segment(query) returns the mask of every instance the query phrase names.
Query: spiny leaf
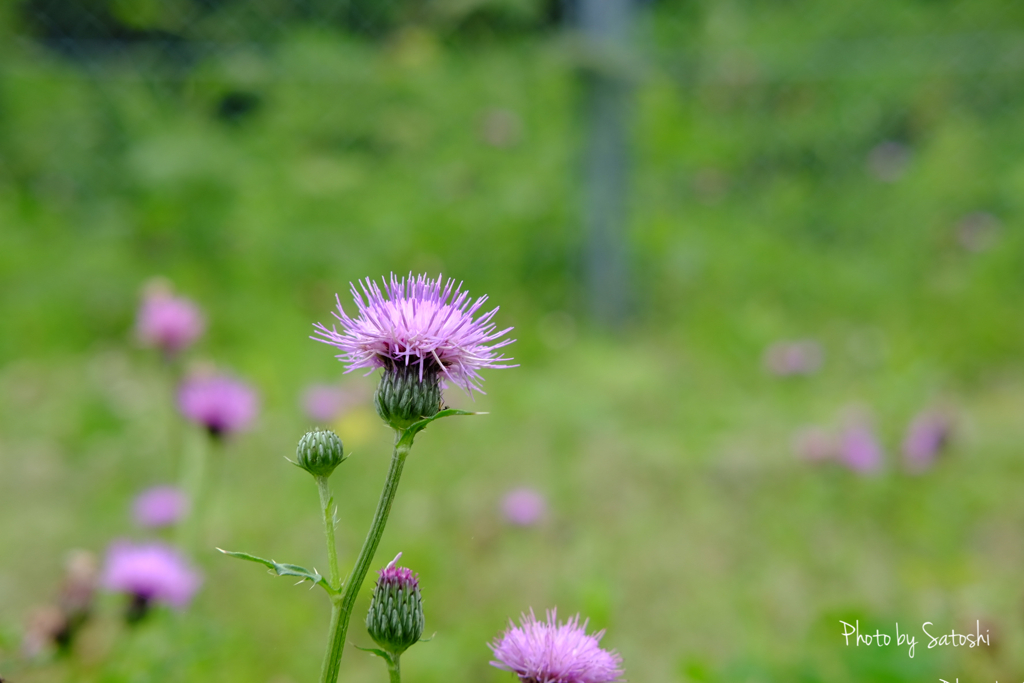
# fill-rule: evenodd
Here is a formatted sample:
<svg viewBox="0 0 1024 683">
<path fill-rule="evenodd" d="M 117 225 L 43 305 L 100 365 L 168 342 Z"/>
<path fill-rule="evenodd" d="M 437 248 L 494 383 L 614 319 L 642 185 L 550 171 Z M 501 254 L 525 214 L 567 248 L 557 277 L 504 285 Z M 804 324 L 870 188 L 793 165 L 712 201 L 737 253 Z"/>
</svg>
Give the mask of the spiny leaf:
<svg viewBox="0 0 1024 683">
<path fill-rule="evenodd" d="M 332 594 L 335 592 L 320 573 L 315 570 L 311 571 L 298 565 L 277 562 L 242 552 L 227 551 L 217 547 L 218 552 L 243 560 L 258 563 L 263 565 L 278 576 L 291 576 L 301 578 L 300 583 L 307 580 L 316 585 L 321 585 L 327 592 Z"/>
<path fill-rule="evenodd" d="M 410 443 L 417 433 L 423 430 L 432 422 L 438 419 L 450 416 L 463 415 L 482 415 L 488 413 L 466 411 L 449 408 L 441 411 L 430 417 L 417 421 L 405 429 L 402 435 L 402 440 L 408 439 Z"/>
<path fill-rule="evenodd" d="M 373 654 L 386 660 L 389 664 L 393 663 L 392 656 L 387 652 L 381 649 L 373 648 L 366 648 L 358 646 L 354 646 L 358 649 Z"/>
</svg>

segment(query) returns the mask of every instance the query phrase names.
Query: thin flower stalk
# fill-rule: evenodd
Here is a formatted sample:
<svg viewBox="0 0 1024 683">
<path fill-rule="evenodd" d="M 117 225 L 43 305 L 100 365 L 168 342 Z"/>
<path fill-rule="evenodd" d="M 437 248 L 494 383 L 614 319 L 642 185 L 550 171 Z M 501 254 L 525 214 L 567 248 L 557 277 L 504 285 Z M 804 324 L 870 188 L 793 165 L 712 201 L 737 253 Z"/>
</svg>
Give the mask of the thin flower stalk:
<svg viewBox="0 0 1024 683">
<path fill-rule="evenodd" d="M 340 593 L 332 597 L 332 613 L 328 641 L 328 648 L 323 662 L 320 683 L 336 683 L 348 626 L 358 591 L 369 569 L 383 533 L 397 490 L 406 459 L 409 453 L 415 433 L 412 429 L 401 432 L 397 431 L 392 459 L 382 492 L 368 533 L 353 569 Z"/>
</svg>

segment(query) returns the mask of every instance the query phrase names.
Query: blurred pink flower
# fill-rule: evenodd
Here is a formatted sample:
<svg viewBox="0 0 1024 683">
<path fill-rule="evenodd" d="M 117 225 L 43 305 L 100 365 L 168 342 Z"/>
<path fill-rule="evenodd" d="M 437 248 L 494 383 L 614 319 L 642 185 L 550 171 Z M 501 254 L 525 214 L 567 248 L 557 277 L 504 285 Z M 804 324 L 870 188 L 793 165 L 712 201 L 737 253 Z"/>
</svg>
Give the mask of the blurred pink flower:
<svg viewBox="0 0 1024 683">
<path fill-rule="evenodd" d="M 126 593 L 143 603 L 155 602 L 164 603 L 180 609 L 187 606 L 201 585 L 201 577 L 173 547 L 157 543 L 135 545 L 126 541 L 115 541 L 108 549 L 102 580 L 103 586 L 110 591 Z"/>
<path fill-rule="evenodd" d="M 523 136 L 523 122 L 517 113 L 508 109 L 494 108 L 484 112 L 480 126 L 480 135 L 484 142 L 493 147 L 504 148 L 511 147 L 520 142 Z"/>
<path fill-rule="evenodd" d="M 622 680 L 622 659 L 618 653 L 602 649 L 599 644 L 604 632 L 600 631 L 591 635 L 586 634 L 586 623 L 579 625 L 579 614 L 564 623 L 556 623 L 556 610 L 548 610 L 546 622 L 538 621 L 531 608 L 529 615 L 522 615 L 520 627 L 510 621 L 508 629 L 490 645 L 497 661 L 490 662 L 491 666 L 515 673 L 522 683 L 612 683 Z"/>
<path fill-rule="evenodd" d="M 185 515 L 188 509 L 188 499 L 181 490 L 172 486 L 164 485 L 150 488 L 144 491 L 136 497 L 133 503 L 133 516 L 136 523 L 144 527 L 160 527 L 173 525 Z"/>
<path fill-rule="evenodd" d="M 184 381 L 179 389 L 178 400 L 179 408 L 186 418 L 203 426 L 214 436 L 221 436 L 247 428 L 255 418 L 258 410 L 258 399 L 253 389 L 247 384 L 239 380 L 223 375 L 201 375 L 190 377 Z"/>
<path fill-rule="evenodd" d="M 304 391 L 302 397 L 302 405 L 307 416 L 313 421 L 319 423 L 328 423 L 337 418 L 346 407 L 349 402 L 349 397 L 343 388 L 335 385 L 325 384 L 312 384 Z"/>
<path fill-rule="evenodd" d="M 775 375 L 784 377 L 789 376 L 811 374 L 819 370 L 824 360 L 824 352 L 821 346 L 817 341 L 809 339 L 779 342 L 770 346 L 765 352 L 764 363 L 767 370 Z"/>
<path fill-rule="evenodd" d="M 834 459 L 836 455 L 837 447 L 834 437 L 826 430 L 819 427 L 808 427 L 799 431 L 794 438 L 794 449 L 798 457 L 808 462 L 819 462 Z"/>
<path fill-rule="evenodd" d="M 174 296 L 166 286 L 154 286 L 145 293 L 136 321 L 136 336 L 144 346 L 157 348 L 169 355 L 174 355 L 190 345 L 201 335 L 205 328 L 204 318 L 195 304 L 186 298 Z"/>
<path fill-rule="evenodd" d="M 510 523 L 521 526 L 530 526 L 539 522 L 547 512 L 547 501 L 541 493 L 534 489 L 526 487 L 522 487 L 508 491 L 502 501 L 501 508 L 505 517 Z"/>
<path fill-rule="evenodd" d="M 911 158 L 911 150 L 906 144 L 892 140 L 888 140 L 877 145 L 869 152 L 867 160 L 867 167 L 872 176 L 883 183 L 894 183 L 900 180 L 907 172 Z"/>
<path fill-rule="evenodd" d="M 903 444 L 903 453 L 907 467 L 911 472 L 920 473 L 930 468 L 938 454 L 947 443 L 951 432 L 951 421 L 946 414 L 936 410 L 926 410 L 914 417 L 909 426 Z"/>
<path fill-rule="evenodd" d="M 957 223 L 956 236 L 959 243 L 964 249 L 974 252 L 982 252 L 994 246 L 998 240 L 1002 225 L 998 217 L 989 212 L 981 211 L 976 211 L 963 216 Z"/>
<path fill-rule="evenodd" d="M 850 469 L 861 474 L 870 474 L 879 471 L 883 464 L 883 451 L 873 430 L 866 420 L 853 422 L 845 429 L 840 438 L 839 445 L 839 460 Z"/>
<path fill-rule="evenodd" d="M 36 608 L 31 612 L 22 645 L 24 655 L 29 658 L 35 658 L 45 650 L 55 646 L 59 650 L 66 652 L 71 648 L 80 630 L 89 621 L 93 611 L 94 594 L 99 582 L 99 570 L 97 558 L 90 551 L 74 550 L 69 556 L 57 603 Z"/>
</svg>

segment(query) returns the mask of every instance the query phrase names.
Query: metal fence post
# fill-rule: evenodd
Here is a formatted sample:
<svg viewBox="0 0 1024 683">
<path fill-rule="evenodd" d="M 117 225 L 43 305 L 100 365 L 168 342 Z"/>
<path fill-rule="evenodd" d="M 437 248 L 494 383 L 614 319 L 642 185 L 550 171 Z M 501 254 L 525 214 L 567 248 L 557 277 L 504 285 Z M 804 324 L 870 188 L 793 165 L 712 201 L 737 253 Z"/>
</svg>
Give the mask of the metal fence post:
<svg viewBox="0 0 1024 683">
<path fill-rule="evenodd" d="M 584 96 L 583 220 L 585 229 L 585 261 L 587 292 L 591 316 L 598 325 L 611 330 L 621 327 L 627 316 L 630 299 L 627 239 L 627 215 L 629 151 L 628 126 L 632 88 L 621 64 L 629 46 L 634 0 L 576 0 L 576 21 L 591 58 L 582 73 Z"/>
</svg>

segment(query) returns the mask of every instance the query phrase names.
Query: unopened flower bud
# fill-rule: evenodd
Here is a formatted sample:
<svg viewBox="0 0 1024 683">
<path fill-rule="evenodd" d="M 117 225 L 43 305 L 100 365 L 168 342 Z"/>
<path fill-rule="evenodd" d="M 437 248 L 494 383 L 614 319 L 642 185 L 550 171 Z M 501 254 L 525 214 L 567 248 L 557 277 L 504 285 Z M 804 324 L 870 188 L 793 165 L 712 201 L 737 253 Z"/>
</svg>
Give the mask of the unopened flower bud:
<svg viewBox="0 0 1024 683">
<path fill-rule="evenodd" d="M 375 587 L 366 621 L 367 630 L 375 642 L 383 649 L 393 655 L 399 655 L 420 639 L 424 628 L 424 617 L 417 575 L 407 568 L 395 566 L 401 556 L 400 552 L 394 560 L 379 572 L 379 578 Z"/>
<path fill-rule="evenodd" d="M 300 440 L 296 449 L 297 465 L 317 477 L 329 477 L 336 467 L 345 460 L 341 439 L 333 431 L 315 429 L 306 433 Z"/>
<path fill-rule="evenodd" d="M 374 396 L 374 403 L 379 416 L 394 429 L 401 430 L 422 419 L 434 416 L 440 411 L 442 400 L 439 374 L 436 369 L 427 368 L 421 369 L 420 364 L 404 365 L 396 364 L 385 369 Z"/>
</svg>

